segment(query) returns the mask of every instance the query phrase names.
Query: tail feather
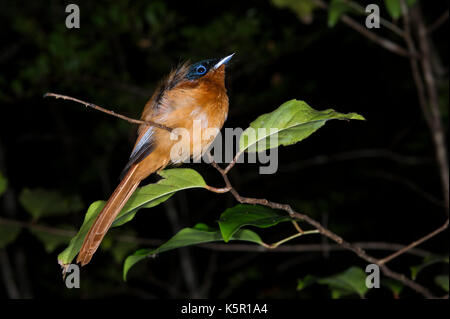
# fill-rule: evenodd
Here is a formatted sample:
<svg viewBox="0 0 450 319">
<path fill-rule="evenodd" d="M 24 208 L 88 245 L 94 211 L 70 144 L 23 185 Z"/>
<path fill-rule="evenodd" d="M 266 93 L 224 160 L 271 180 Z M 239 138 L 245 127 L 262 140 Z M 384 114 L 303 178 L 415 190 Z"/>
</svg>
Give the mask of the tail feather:
<svg viewBox="0 0 450 319">
<path fill-rule="evenodd" d="M 89 263 L 93 255 L 98 248 L 101 242 L 117 216 L 124 206 L 139 184 L 140 180 L 136 178 L 134 172 L 136 171 L 137 165 L 133 165 L 128 171 L 109 199 L 105 206 L 97 217 L 85 238 L 82 246 L 77 258 L 77 263 L 79 263 L 83 266 Z"/>
</svg>

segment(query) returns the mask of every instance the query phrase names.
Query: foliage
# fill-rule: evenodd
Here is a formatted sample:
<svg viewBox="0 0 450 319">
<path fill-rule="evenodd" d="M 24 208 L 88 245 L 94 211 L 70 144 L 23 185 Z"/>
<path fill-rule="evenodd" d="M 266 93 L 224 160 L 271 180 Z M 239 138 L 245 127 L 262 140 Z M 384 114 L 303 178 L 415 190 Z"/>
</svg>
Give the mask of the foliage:
<svg viewBox="0 0 450 319">
<path fill-rule="evenodd" d="M 83 207 L 83 204 L 79 196 L 63 196 L 60 192 L 55 190 L 35 189 L 24 188 L 19 197 L 19 201 L 26 211 L 28 211 L 35 221 L 42 217 L 46 217 L 54 215 L 63 214 L 80 211 Z"/>
<path fill-rule="evenodd" d="M 4 193 L 7 187 L 8 182 L 6 178 L 3 175 L 1 171 L 0 172 L 0 196 Z"/>
<path fill-rule="evenodd" d="M 306 275 L 303 279 L 297 279 L 297 291 L 301 291 L 310 286 L 316 283 L 327 286 L 330 290 L 332 299 L 336 299 L 347 296 L 356 295 L 363 299 L 368 291 L 368 287 L 366 285 L 366 278 L 367 274 L 359 267 L 353 266 L 344 271 L 328 277 L 318 277 L 310 275 Z"/>
<path fill-rule="evenodd" d="M 237 231 L 244 226 L 255 226 L 261 228 L 265 228 L 274 226 L 281 222 L 292 220 L 288 216 L 275 212 L 271 209 L 263 206 L 258 206 L 246 204 L 240 204 L 231 208 L 227 208 L 221 215 L 218 223 L 220 228 L 221 233 L 225 242 L 228 242 Z"/>
<path fill-rule="evenodd" d="M 399 19 L 402 13 L 401 7 L 400 0 L 384 0 L 386 8 L 390 15 L 393 19 Z"/>
<path fill-rule="evenodd" d="M 446 257 L 440 256 L 436 256 L 432 255 L 434 256 L 425 257 L 422 263 L 418 265 L 412 266 L 410 267 L 411 275 L 412 280 L 416 280 L 419 273 L 428 267 L 438 263 L 444 263 L 449 264 L 449 258 L 447 255 Z"/>
<path fill-rule="evenodd" d="M 356 294 L 363 298 L 367 292 L 368 289 L 365 283 L 366 277 L 367 274 L 360 268 L 356 267 L 352 267 L 341 273 L 328 277 L 320 279 L 319 278 L 317 282 L 320 284 L 327 285 L 331 290 L 332 298 L 338 298 L 349 295 Z"/>
<path fill-rule="evenodd" d="M 192 188 L 200 188 L 206 185 L 201 176 L 193 170 L 189 169 L 168 169 L 160 173 L 162 179 L 157 183 L 148 185 L 137 189 L 114 221 L 112 226 L 115 227 L 122 225 L 133 219 L 137 211 L 142 208 L 151 208 L 170 198 L 176 191 Z M 63 265 L 70 264 L 81 248 L 84 238 L 95 219 L 105 205 L 105 201 L 97 201 L 92 203 L 87 212 L 82 226 L 76 236 L 70 241 L 70 245 L 62 252 L 58 256 L 59 263 Z"/>
<path fill-rule="evenodd" d="M 19 234 L 21 230 L 21 227 L 17 225 L 10 225 L 4 224 L 0 222 L 0 249 L 5 247 L 16 239 Z"/>
<path fill-rule="evenodd" d="M 349 6 L 348 2 L 341 0 L 332 0 L 329 6 L 328 13 L 328 25 L 329 27 L 333 27 L 336 25 L 340 18 L 343 14 L 348 12 L 353 11 L 351 6 Z"/>
<path fill-rule="evenodd" d="M 440 275 L 435 277 L 435 283 L 441 287 L 444 290 L 448 293 L 449 291 L 449 276 L 447 275 Z"/>
<path fill-rule="evenodd" d="M 288 8 L 295 12 L 299 19 L 304 23 L 311 23 L 313 19 L 313 12 L 317 7 L 317 3 L 313 0 L 272 0 L 273 5 L 280 8 Z"/>
<path fill-rule="evenodd" d="M 270 148 L 278 147 L 280 145 L 290 145 L 305 139 L 325 124 L 329 120 L 333 119 L 348 120 L 352 119 L 361 120 L 365 120 L 362 116 L 355 113 L 343 114 L 330 109 L 319 111 L 313 109 L 304 101 L 291 100 L 283 104 L 273 112 L 259 116 L 242 134 L 240 138 L 240 151 L 260 152 Z M 277 136 L 274 142 L 271 140 L 273 136 Z"/>
<path fill-rule="evenodd" d="M 219 241 L 223 241 L 222 233 L 218 230 L 201 223 L 200 223 L 191 228 L 185 228 L 181 230 L 165 243 L 154 249 L 141 249 L 137 251 L 132 255 L 128 256 L 124 263 L 123 276 L 125 281 L 128 272 L 132 266 L 145 258 L 167 251 L 182 247 L 205 243 Z M 229 240 L 244 241 L 260 244 L 262 244 L 261 238 L 255 233 L 249 230 L 243 229 L 245 230 L 240 230 L 234 233 Z"/>
</svg>

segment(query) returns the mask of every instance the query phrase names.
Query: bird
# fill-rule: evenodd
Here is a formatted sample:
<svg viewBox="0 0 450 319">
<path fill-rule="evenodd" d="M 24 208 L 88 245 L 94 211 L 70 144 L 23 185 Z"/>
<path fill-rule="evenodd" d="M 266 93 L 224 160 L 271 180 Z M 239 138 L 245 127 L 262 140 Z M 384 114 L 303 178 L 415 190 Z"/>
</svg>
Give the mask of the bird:
<svg viewBox="0 0 450 319">
<path fill-rule="evenodd" d="M 186 156 L 193 158 L 199 158 L 213 141 L 225 122 L 228 114 L 229 100 L 225 84 L 225 68 L 235 53 L 222 58 L 207 59 L 192 64 L 188 61 L 179 65 L 161 82 L 145 105 L 140 119 L 144 121 L 161 124 L 161 126 L 142 124 L 138 127 L 137 138 L 127 163 L 122 173 L 120 182 L 93 223 L 85 237 L 76 261 L 83 266 L 89 263 L 115 219 L 138 186 L 140 182 L 153 173 L 157 173 L 170 164 L 178 164 L 184 160 Z M 181 142 L 186 155 L 176 157 L 171 150 L 181 140 L 173 138 L 171 130 L 181 128 L 188 132 L 192 138 L 194 134 L 194 126 L 198 122 L 202 131 L 211 128 L 215 129 L 215 133 L 204 139 L 188 139 Z"/>
</svg>

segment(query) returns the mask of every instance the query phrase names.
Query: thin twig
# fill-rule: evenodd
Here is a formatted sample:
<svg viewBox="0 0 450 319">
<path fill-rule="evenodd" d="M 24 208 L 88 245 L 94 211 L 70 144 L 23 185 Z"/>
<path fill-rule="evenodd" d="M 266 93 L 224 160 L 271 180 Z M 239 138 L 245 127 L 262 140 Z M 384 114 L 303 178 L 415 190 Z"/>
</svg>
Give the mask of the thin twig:
<svg viewBox="0 0 450 319">
<path fill-rule="evenodd" d="M 360 246 L 346 242 L 343 238 L 327 229 L 318 222 L 307 215 L 299 213 L 293 210 L 290 205 L 273 202 L 266 199 L 250 198 L 241 196 L 232 186 L 227 175 L 224 170 L 219 167 L 213 160 L 211 164 L 219 171 L 223 178 L 226 186 L 239 203 L 257 204 L 285 211 L 294 219 L 306 222 L 318 230 L 318 232 L 334 241 L 344 248 L 352 251 L 361 258 L 371 263 L 379 265 L 380 268 L 385 275 L 399 281 L 427 298 L 434 298 L 434 296 L 428 289 L 408 278 L 404 275 L 393 271 L 384 264 L 380 264 L 379 260 L 367 254 Z"/>
<path fill-rule="evenodd" d="M 227 244 L 219 243 L 207 243 L 205 244 L 200 244 L 199 247 L 213 250 L 235 252 L 260 252 L 265 253 L 269 252 L 274 253 L 310 252 L 335 251 L 346 251 L 348 250 L 338 244 L 321 243 L 315 244 L 295 244 L 283 245 L 271 250 L 259 245 L 238 243 Z M 398 243 L 380 242 L 355 242 L 354 245 L 357 245 L 364 249 L 369 250 L 394 251 L 399 250 L 407 246 Z M 423 258 L 433 255 L 432 253 L 418 248 L 412 248 L 404 252 L 408 254 Z"/>
<path fill-rule="evenodd" d="M 310 252 L 328 250 L 345 250 L 345 248 L 335 244 L 295 244 L 279 246 L 276 250 L 269 250 L 265 247 L 252 244 L 244 244 L 236 243 L 230 244 L 216 243 L 200 244 L 199 247 L 221 251 L 274 252 Z M 71 238 L 76 235 L 76 232 L 51 226 L 47 226 L 29 222 L 25 222 L 4 218 L 0 218 L 0 224 L 13 225 L 28 229 L 35 229 L 47 233 Z M 128 235 L 120 235 L 114 237 L 117 241 L 149 246 L 150 247 L 159 246 L 166 241 L 161 239 L 137 237 Z M 355 244 L 365 249 L 372 250 L 396 251 L 405 248 L 406 246 L 398 243 L 380 242 L 357 242 Z M 404 253 L 417 256 L 422 258 L 433 255 L 433 253 L 417 248 L 411 248 Z"/>
<path fill-rule="evenodd" d="M 427 33 L 430 34 L 434 32 L 435 31 L 447 21 L 449 17 L 449 10 L 447 9 L 444 13 L 431 24 L 428 28 L 428 29 Z"/>
<path fill-rule="evenodd" d="M 393 23 L 387 20 L 380 16 L 380 24 L 390 30 L 396 34 L 400 36 L 403 36 L 403 30 Z M 344 0 L 344 2 L 348 4 L 348 5 L 359 13 L 367 16 L 368 14 L 365 10 L 365 8 L 358 3 L 352 1 Z"/>
<path fill-rule="evenodd" d="M 411 56 L 415 57 L 415 55 L 411 55 L 411 53 L 402 47 L 388 39 L 382 37 L 373 32 L 368 30 L 367 28 L 348 16 L 349 15 L 342 15 L 340 20 L 349 26 L 359 33 L 363 35 L 372 41 L 376 43 L 385 49 L 398 55 L 406 57 L 411 57 Z"/>
<path fill-rule="evenodd" d="M 205 188 L 210 191 L 212 192 L 219 193 L 225 193 L 230 191 L 231 190 L 227 187 L 222 188 L 218 188 L 207 185 L 206 184 Z"/>
<path fill-rule="evenodd" d="M 413 248 L 433 237 L 447 229 L 449 224 L 449 219 L 447 219 L 445 223 L 441 226 L 435 230 L 423 237 L 415 241 L 401 249 L 390 255 L 384 258 L 379 260 L 379 264 L 384 264 L 403 254 L 412 248 Z"/>
<path fill-rule="evenodd" d="M 43 98 L 50 97 L 61 98 L 65 100 L 69 100 L 85 105 L 86 107 L 90 107 L 94 109 L 119 118 L 131 123 L 144 125 L 157 127 L 171 132 L 173 129 L 164 125 L 151 121 L 147 121 L 134 119 L 117 113 L 94 104 L 83 101 L 69 96 L 53 93 L 46 93 Z"/>
<path fill-rule="evenodd" d="M 382 37 L 371 31 L 361 24 L 356 21 L 345 14 L 341 15 L 340 20 L 359 33 L 363 35 L 370 40 L 376 43 L 387 50 L 404 57 L 410 57 L 412 53 L 404 48 L 388 39 Z M 313 0 L 319 7 L 323 9 L 328 9 L 328 4 L 321 0 Z M 401 34 L 404 32 L 396 29 L 395 33 Z M 414 54 L 413 57 L 417 57 Z"/>
<path fill-rule="evenodd" d="M 235 156 L 233 159 L 224 170 L 225 175 L 226 174 L 233 168 L 236 163 L 238 159 L 244 152 L 245 151 L 239 151 Z"/>
<path fill-rule="evenodd" d="M 303 234 L 304 232 L 295 220 L 292 220 L 292 223 L 295 228 L 299 233 Z"/>
</svg>

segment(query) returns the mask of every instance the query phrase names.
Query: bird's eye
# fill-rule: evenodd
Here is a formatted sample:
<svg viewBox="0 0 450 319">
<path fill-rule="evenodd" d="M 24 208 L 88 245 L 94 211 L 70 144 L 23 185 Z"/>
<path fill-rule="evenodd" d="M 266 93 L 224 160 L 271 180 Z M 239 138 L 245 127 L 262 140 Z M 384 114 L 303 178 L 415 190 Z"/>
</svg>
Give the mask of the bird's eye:
<svg viewBox="0 0 450 319">
<path fill-rule="evenodd" d="M 206 68 L 202 65 L 201 65 L 197 67 L 196 70 L 197 74 L 200 74 L 201 75 L 205 73 L 206 72 Z"/>
</svg>

